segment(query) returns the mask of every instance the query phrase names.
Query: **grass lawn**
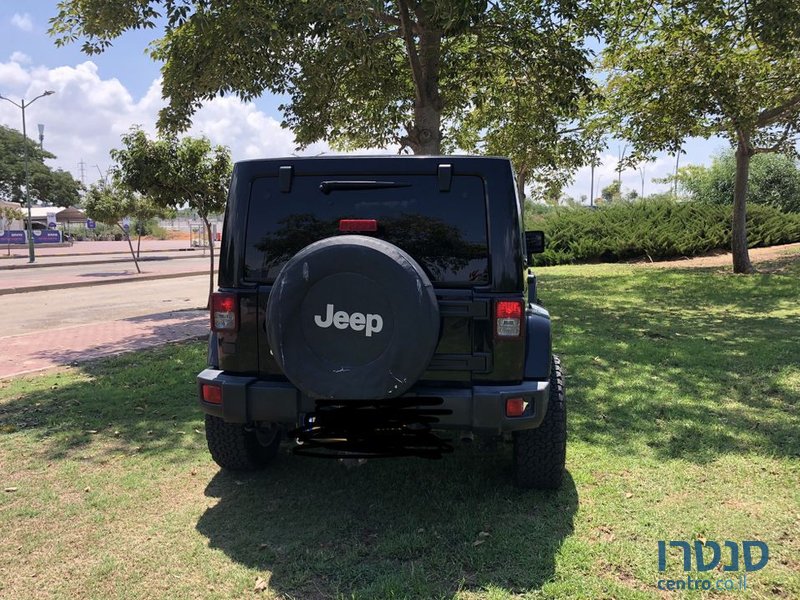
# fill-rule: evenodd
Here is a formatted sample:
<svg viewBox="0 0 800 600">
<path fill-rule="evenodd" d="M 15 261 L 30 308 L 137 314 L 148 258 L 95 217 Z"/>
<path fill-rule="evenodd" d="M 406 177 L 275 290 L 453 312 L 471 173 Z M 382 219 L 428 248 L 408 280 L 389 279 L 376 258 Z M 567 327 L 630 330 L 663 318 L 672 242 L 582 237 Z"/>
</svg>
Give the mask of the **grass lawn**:
<svg viewBox="0 0 800 600">
<path fill-rule="evenodd" d="M 570 434 L 567 481 L 559 493 L 521 492 L 510 486 L 510 449 L 487 455 L 467 446 L 441 461 L 410 459 L 373 461 L 352 470 L 339 463 L 290 456 L 287 448 L 269 471 L 248 476 L 222 474 L 209 459 L 194 398 L 194 377 L 206 358 L 202 343 L 183 344 L 102 361 L 75 370 L 0 383 L 0 596 L 11 598 L 460 598 L 633 598 L 698 596 L 700 592 L 661 592 L 655 585 L 660 578 L 684 578 L 676 548 L 669 555 L 667 573 L 658 573 L 658 540 L 762 540 L 770 546 L 768 566 L 748 575 L 746 598 L 800 598 L 800 255 L 783 259 L 774 274 L 740 277 L 712 270 L 665 270 L 609 265 L 539 269 L 541 297 L 555 317 L 555 344 L 567 371 Z M 709 573 L 690 575 L 722 579 L 721 566 Z"/>
</svg>

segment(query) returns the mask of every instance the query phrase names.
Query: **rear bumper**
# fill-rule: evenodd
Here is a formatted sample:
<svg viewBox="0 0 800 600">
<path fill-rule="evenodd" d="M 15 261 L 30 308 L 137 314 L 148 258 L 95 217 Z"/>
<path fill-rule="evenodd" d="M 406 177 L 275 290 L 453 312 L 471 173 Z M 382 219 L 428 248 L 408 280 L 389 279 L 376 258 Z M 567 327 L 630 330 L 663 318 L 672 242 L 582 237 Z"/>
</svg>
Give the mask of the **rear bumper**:
<svg viewBox="0 0 800 600">
<path fill-rule="evenodd" d="M 447 410 L 450 414 L 440 415 L 434 429 L 454 429 L 487 434 L 495 434 L 538 427 L 544 418 L 548 405 L 549 381 L 526 381 L 519 385 L 505 386 L 474 386 L 470 388 L 448 388 L 416 386 L 404 395 L 403 400 L 417 397 L 426 399 L 441 399 L 441 404 L 436 407 Z M 244 423 L 257 421 L 283 424 L 292 427 L 301 425 L 305 415 L 315 410 L 315 400 L 305 396 L 290 383 L 261 380 L 255 377 L 232 375 L 216 369 L 205 369 L 197 377 L 199 402 L 204 412 L 230 422 Z M 507 417 L 505 413 L 506 399 L 521 397 L 529 404 L 521 417 Z M 222 401 L 218 405 L 203 401 L 202 387 L 203 383 L 222 387 Z"/>
</svg>

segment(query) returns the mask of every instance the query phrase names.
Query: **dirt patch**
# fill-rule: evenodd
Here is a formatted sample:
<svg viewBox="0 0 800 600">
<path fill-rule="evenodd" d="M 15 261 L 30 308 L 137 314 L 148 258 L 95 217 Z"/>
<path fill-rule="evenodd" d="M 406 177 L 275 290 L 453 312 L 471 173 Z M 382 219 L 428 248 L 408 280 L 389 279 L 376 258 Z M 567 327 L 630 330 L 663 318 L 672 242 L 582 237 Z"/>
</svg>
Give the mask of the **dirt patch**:
<svg viewBox="0 0 800 600">
<path fill-rule="evenodd" d="M 642 266 L 666 268 L 702 268 L 731 266 L 733 255 L 729 252 L 719 254 L 665 261 L 651 262 L 640 262 L 635 264 Z M 754 264 L 768 262 L 780 262 L 800 257 L 800 243 L 794 243 L 760 248 L 753 248 L 749 250 L 750 261 Z"/>
</svg>

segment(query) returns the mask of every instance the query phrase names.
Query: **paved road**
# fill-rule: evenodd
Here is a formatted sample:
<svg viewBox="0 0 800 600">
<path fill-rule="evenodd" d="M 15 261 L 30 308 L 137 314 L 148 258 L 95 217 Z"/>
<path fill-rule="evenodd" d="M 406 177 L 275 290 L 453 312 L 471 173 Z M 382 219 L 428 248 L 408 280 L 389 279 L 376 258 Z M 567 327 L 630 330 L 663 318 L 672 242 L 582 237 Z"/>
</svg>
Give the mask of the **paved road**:
<svg viewBox="0 0 800 600">
<path fill-rule="evenodd" d="M 165 257 L 140 263 L 141 274 L 137 273 L 133 262 L 94 264 L 77 263 L 64 266 L 43 267 L 26 269 L 0 270 L 0 295 L 45 287 L 88 285 L 155 277 L 174 276 L 181 274 L 207 272 L 210 258 L 200 256 L 176 260 Z"/>
<path fill-rule="evenodd" d="M 206 304 L 206 295 L 208 291 L 208 280 L 206 275 L 150 281 L 139 281 L 92 287 L 34 292 L 0 296 L 0 305 L 4 314 L 14 316 L 4 319 L 0 331 L 0 338 L 38 331 L 49 331 L 63 327 L 116 320 L 170 311 L 203 310 Z"/>
<path fill-rule="evenodd" d="M 33 264 L 29 262 L 27 256 L 9 259 L 5 258 L 0 259 L 0 271 L 28 269 L 78 264 L 126 263 L 133 265 L 130 253 L 113 253 L 98 255 L 85 254 L 71 255 L 60 255 L 38 256 Z M 179 259 L 196 258 L 204 256 L 201 251 L 149 251 L 140 255 L 139 262 L 144 263 L 167 259 Z"/>
<path fill-rule="evenodd" d="M 0 336 L 0 379 L 77 363 L 101 357 L 206 335 L 208 331 L 208 315 L 205 307 L 208 281 L 206 274 L 193 276 L 147 281 L 142 280 L 98 286 L 13 294 L 0 296 L 0 314 L 4 315 Z M 0 280 L 7 274 L 0 272 Z"/>
</svg>

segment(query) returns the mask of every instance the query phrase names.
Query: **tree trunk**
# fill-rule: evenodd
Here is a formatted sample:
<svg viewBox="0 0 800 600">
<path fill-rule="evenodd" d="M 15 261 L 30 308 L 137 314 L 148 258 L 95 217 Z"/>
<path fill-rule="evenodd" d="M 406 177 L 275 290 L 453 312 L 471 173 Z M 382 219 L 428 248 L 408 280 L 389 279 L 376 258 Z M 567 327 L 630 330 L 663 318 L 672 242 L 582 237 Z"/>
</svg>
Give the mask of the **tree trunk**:
<svg viewBox="0 0 800 600">
<path fill-rule="evenodd" d="M 402 30 L 415 90 L 414 113 L 414 122 L 406 126 L 408 134 L 401 141 L 416 154 L 437 155 L 441 153 L 441 120 L 443 105 L 439 90 L 442 33 L 430 23 L 422 7 L 412 8 L 410 0 L 398 0 L 398 5 Z M 417 21 L 412 20 L 415 14 Z"/>
<path fill-rule="evenodd" d="M 427 99 L 423 105 L 415 107 L 415 121 L 411 135 L 415 138 L 415 142 L 412 146 L 415 154 L 426 155 L 437 155 L 441 154 L 441 133 L 440 129 L 441 115 L 441 111 L 431 106 L 432 102 Z"/>
<path fill-rule="evenodd" d="M 118 224 L 122 230 L 129 245 L 130 251 L 136 267 L 137 273 L 141 273 L 136 254 L 135 254 L 129 234 L 122 225 L 118 223 Z"/>
<path fill-rule="evenodd" d="M 210 269 L 209 274 L 209 291 L 206 308 L 210 308 L 211 295 L 214 290 L 214 241 L 212 235 L 211 225 L 209 221 L 206 217 L 201 217 L 204 223 L 206 230 L 209 242 Z"/>
<path fill-rule="evenodd" d="M 734 273 L 752 273 L 753 269 L 749 258 L 746 225 L 746 199 L 750 162 L 753 152 L 746 135 L 739 133 L 739 141 L 735 155 L 736 159 L 736 166 L 734 190 L 734 198 L 732 222 L 732 243 L 733 269 Z"/>
<path fill-rule="evenodd" d="M 524 168 L 520 168 L 516 174 L 516 181 L 518 198 L 521 210 L 524 210 L 525 196 L 525 187 L 526 171 Z"/>
</svg>

